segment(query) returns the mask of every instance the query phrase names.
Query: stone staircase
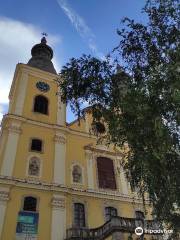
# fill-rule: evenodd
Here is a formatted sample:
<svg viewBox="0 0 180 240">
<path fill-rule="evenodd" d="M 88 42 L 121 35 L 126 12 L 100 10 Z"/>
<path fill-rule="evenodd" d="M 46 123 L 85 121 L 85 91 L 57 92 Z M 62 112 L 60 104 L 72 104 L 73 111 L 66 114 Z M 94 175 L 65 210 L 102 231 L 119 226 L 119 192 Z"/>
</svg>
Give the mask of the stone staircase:
<svg viewBox="0 0 180 240">
<path fill-rule="evenodd" d="M 73 228 L 67 229 L 67 231 L 66 240 L 103 240 L 112 235 L 114 232 L 135 233 L 136 226 L 137 227 L 141 227 L 144 229 L 151 229 L 156 230 L 160 229 L 160 225 L 155 221 L 151 220 L 145 220 L 143 221 L 142 219 L 126 218 L 120 217 L 116 216 L 118 217 L 113 217 L 107 222 L 103 225 L 97 228 L 92 229 L 84 228 Z"/>
</svg>

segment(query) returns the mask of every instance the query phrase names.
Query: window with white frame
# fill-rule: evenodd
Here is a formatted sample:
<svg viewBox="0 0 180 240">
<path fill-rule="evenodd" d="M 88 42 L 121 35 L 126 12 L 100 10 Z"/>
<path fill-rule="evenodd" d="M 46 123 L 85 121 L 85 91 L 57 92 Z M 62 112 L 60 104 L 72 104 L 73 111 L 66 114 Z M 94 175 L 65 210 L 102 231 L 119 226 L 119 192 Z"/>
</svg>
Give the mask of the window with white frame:
<svg viewBox="0 0 180 240">
<path fill-rule="evenodd" d="M 84 204 L 80 203 L 74 203 L 74 223 L 75 227 L 85 227 L 85 208 Z"/>
<path fill-rule="evenodd" d="M 115 176 L 113 160 L 106 157 L 98 157 L 97 160 L 97 168 L 98 174 L 99 188 L 101 188 L 115 190 L 117 189 Z"/>
</svg>

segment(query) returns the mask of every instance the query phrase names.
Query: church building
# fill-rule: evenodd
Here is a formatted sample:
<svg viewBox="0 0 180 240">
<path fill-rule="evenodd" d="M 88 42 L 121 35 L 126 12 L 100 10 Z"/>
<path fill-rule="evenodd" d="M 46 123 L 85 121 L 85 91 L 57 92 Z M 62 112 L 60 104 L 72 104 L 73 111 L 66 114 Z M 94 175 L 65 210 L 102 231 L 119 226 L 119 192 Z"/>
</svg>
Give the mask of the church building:
<svg viewBox="0 0 180 240">
<path fill-rule="evenodd" d="M 66 124 L 66 106 L 61 100 L 56 79 L 59 77 L 52 63 L 53 51 L 46 41 L 44 36 L 40 43 L 33 46 L 31 52 L 32 56 L 27 64 L 17 63 L 9 95 L 9 112 L 4 116 L 1 124 L 0 141 L 0 240 L 96 240 L 111 239 L 118 240 L 141 239 L 160 239 L 147 234 L 137 235 L 134 228 L 153 223 L 149 205 L 146 206 L 146 214 L 141 199 L 132 191 L 121 166 L 124 155 L 123 150 L 117 150 L 112 146 L 98 145 L 95 135 L 90 134 L 91 126 L 91 115 L 87 109 L 85 119 L 80 119 L 80 125 L 77 120 Z"/>
</svg>

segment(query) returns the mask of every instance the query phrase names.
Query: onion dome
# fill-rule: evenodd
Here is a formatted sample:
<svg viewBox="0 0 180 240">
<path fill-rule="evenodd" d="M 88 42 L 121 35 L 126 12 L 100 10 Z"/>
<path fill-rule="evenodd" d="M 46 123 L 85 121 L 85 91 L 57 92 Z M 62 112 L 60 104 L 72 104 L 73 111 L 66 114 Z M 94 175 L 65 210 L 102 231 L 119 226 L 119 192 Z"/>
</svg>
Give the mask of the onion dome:
<svg viewBox="0 0 180 240">
<path fill-rule="evenodd" d="M 58 74 L 57 73 L 51 60 L 52 60 L 53 56 L 53 51 L 51 47 L 46 44 L 47 42 L 46 38 L 44 36 L 41 40 L 41 43 L 37 44 L 32 47 L 31 52 L 32 57 L 31 58 L 28 62 L 27 65 L 37 68 L 41 70 L 49 72 L 54 74 Z"/>
</svg>

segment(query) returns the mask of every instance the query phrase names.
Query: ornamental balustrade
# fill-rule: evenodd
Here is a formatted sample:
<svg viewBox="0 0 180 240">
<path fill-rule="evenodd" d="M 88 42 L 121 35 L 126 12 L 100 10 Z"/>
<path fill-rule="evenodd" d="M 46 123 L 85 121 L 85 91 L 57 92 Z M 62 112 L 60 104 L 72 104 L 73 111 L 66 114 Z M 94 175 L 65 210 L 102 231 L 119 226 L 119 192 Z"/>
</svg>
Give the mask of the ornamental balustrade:
<svg viewBox="0 0 180 240">
<path fill-rule="evenodd" d="M 126 218 L 120 217 L 116 216 L 118 217 L 113 217 L 107 222 L 103 225 L 97 228 L 92 229 L 82 228 L 73 228 L 67 229 L 66 236 L 66 240 L 103 240 L 114 233 L 115 232 L 134 233 L 136 228 L 138 227 L 142 227 L 144 229 L 151 229 L 156 230 L 161 229 L 160 224 L 159 225 L 156 221 L 150 220 L 141 220 L 143 219 Z"/>
</svg>

